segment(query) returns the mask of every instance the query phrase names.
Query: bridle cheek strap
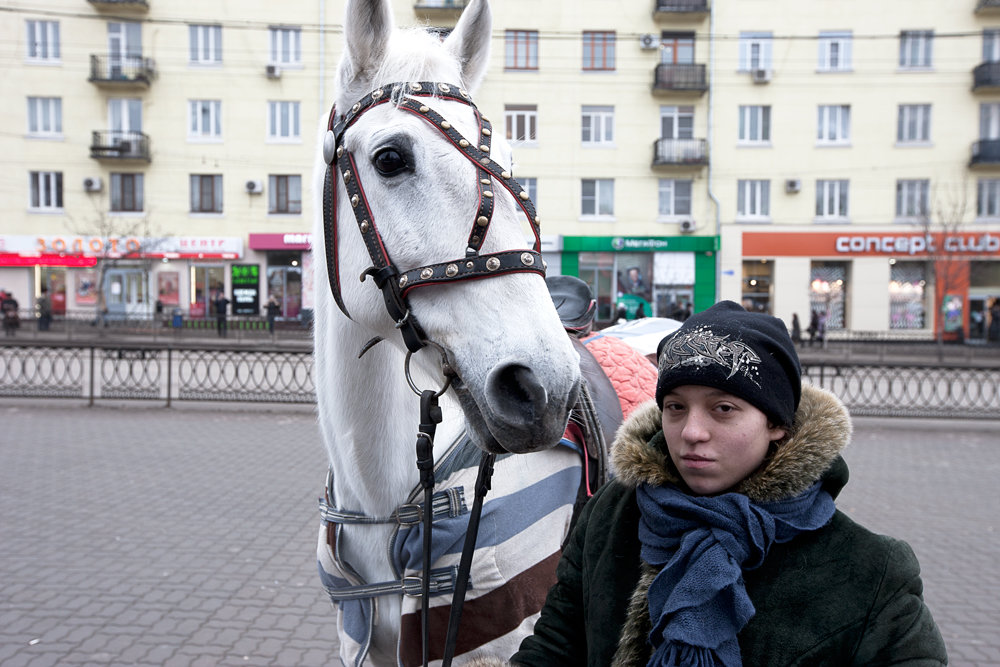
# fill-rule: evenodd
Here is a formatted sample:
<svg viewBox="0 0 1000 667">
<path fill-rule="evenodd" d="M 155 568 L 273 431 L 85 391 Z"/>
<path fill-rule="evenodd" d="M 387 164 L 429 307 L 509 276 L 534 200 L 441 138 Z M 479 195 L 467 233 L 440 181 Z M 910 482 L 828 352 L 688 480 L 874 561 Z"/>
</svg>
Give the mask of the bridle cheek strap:
<svg viewBox="0 0 1000 667">
<path fill-rule="evenodd" d="M 442 83 L 413 82 L 392 84 L 387 95 L 385 88 L 374 91 L 353 106 L 350 112 L 338 118 L 335 109 L 331 110 L 324 145 L 324 157 L 328 165 L 324 183 L 324 230 L 329 282 L 336 302 L 344 314 L 350 317 L 341 295 L 337 255 L 337 188 L 333 181 L 334 162 L 341 176 L 361 234 L 372 261 L 372 267 L 361 276 L 362 280 L 370 274 L 382 292 L 387 310 L 399 329 L 409 350 L 415 352 L 425 345 L 427 339 L 405 301 L 407 296 L 415 288 L 520 272 L 529 272 L 545 277 L 545 268 L 540 251 L 541 243 L 538 217 L 528 194 L 512 176 L 489 156 L 492 127 L 480 113 L 464 90 Z M 352 153 L 343 147 L 343 134 L 365 111 L 394 99 L 398 108 L 423 119 L 444 135 L 464 156 L 476 165 L 479 204 L 468 240 L 465 257 L 416 268 L 400 274 L 383 243 L 358 174 Z M 496 182 L 509 192 L 526 215 L 535 238 L 534 248 L 480 254 L 492 219 Z M 442 116 L 417 98 L 430 96 L 461 102 L 473 108 L 480 134 L 478 144 L 465 138 Z"/>
</svg>

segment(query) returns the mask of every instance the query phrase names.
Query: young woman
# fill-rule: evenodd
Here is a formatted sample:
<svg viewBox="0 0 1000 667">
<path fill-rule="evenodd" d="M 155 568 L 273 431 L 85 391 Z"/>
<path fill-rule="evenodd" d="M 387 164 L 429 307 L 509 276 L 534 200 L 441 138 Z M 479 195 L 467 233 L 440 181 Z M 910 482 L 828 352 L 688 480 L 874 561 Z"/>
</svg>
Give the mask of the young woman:
<svg viewBox="0 0 1000 667">
<path fill-rule="evenodd" d="M 944 642 L 923 599 L 918 562 L 907 543 L 868 531 L 835 508 L 834 500 L 849 478 L 841 452 L 850 440 L 852 427 L 845 407 L 830 393 L 801 383 L 798 357 L 784 324 L 774 317 L 749 313 L 733 302 L 723 302 L 691 318 L 659 344 L 656 401 L 633 414 L 618 433 L 613 453 L 618 479 L 604 486 L 586 506 L 558 566 L 558 582 L 550 591 L 534 631 L 510 661 L 517 665 L 809 665 L 947 664 Z"/>
</svg>

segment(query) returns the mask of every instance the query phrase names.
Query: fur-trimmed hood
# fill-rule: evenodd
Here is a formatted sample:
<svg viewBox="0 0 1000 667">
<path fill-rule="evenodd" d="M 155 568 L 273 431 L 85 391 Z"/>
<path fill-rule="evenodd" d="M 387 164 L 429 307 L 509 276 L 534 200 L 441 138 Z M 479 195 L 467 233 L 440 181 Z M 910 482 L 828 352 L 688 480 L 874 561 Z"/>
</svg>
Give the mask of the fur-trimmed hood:
<svg viewBox="0 0 1000 667">
<path fill-rule="evenodd" d="M 767 459 L 762 467 L 741 483 L 735 490 L 757 502 L 772 501 L 795 496 L 803 492 L 836 463 L 841 452 L 850 442 L 853 427 L 847 410 L 838 398 L 828 391 L 807 384 L 802 386 L 802 395 L 790 434 Z M 617 479 L 627 486 L 635 487 L 642 483 L 660 485 L 666 482 L 682 484 L 679 474 L 669 457 L 662 432 L 662 413 L 653 400 L 636 410 L 617 432 L 612 453 L 612 459 Z M 830 490 L 833 496 L 843 487 L 842 483 Z"/>
</svg>

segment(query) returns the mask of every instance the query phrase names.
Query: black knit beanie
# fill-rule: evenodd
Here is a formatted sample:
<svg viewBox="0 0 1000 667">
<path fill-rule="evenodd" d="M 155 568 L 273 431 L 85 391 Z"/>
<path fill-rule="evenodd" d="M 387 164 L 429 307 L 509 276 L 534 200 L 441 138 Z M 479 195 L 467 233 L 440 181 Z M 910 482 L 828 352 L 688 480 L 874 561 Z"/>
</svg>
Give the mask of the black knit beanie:
<svg viewBox="0 0 1000 667">
<path fill-rule="evenodd" d="M 748 312 L 735 302 L 723 301 L 687 319 L 680 328 L 664 338 L 658 346 L 658 377 L 655 400 L 662 410 L 664 395 L 677 386 L 696 385 L 717 388 L 745 400 L 762 411 L 774 426 L 792 426 L 801 395 L 801 366 L 793 343 L 783 322 L 779 319 L 768 315 Z"/>
</svg>

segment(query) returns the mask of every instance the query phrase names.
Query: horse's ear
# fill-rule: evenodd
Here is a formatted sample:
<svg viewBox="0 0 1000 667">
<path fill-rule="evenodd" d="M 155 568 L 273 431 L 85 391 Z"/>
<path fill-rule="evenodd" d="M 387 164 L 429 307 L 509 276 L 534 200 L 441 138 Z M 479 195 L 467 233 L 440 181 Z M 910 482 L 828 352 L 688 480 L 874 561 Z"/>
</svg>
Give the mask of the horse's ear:
<svg viewBox="0 0 1000 667">
<path fill-rule="evenodd" d="M 374 77 L 385 57 L 387 44 L 394 28 L 390 0 L 348 0 L 346 10 L 344 23 L 345 41 L 345 54 L 341 62 L 339 75 L 341 92 L 350 92 L 349 98 L 353 99 L 367 92 Z"/>
<path fill-rule="evenodd" d="M 463 82 L 461 82 L 470 92 L 475 90 L 485 75 L 489 62 L 490 45 L 492 28 L 492 15 L 488 0 L 471 0 L 463 12 L 454 29 L 445 42 L 445 47 L 461 62 Z"/>
</svg>

